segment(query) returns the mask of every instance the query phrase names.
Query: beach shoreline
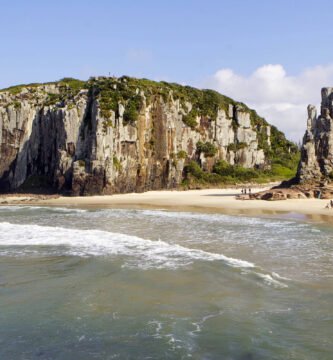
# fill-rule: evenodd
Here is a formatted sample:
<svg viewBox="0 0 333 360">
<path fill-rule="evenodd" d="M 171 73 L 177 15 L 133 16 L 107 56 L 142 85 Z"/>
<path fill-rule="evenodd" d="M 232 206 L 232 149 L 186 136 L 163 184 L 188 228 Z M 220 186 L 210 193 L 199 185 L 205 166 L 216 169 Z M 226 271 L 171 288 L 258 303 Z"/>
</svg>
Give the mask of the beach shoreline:
<svg viewBox="0 0 333 360">
<path fill-rule="evenodd" d="M 223 213 L 233 215 L 266 216 L 301 217 L 316 221 L 324 221 L 329 223 L 333 223 L 333 209 L 324 208 L 329 200 L 313 199 L 292 199 L 275 201 L 253 200 L 239 200 L 235 197 L 241 194 L 241 188 L 225 188 L 221 189 L 187 190 L 187 191 L 170 190 L 150 191 L 142 193 L 133 193 L 108 195 L 76 197 L 53 196 L 14 194 L 2 195 L 0 199 L 0 206 L 7 206 L 18 205 L 68 207 L 81 208 L 120 208 L 143 209 L 161 209 L 171 211 L 192 211 L 206 213 Z M 267 186 L 252 188 L 252 193 L 271 188 Z"/>
</svg>

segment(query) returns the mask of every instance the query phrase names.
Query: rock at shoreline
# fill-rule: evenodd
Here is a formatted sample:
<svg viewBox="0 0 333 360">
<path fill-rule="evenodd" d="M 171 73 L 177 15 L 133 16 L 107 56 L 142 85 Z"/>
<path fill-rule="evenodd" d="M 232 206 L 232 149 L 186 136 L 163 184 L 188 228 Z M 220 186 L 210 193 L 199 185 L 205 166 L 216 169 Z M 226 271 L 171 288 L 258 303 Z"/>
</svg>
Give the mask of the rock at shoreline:
<svg viewBox="0 0 333 360">
<path fill-rule="evenodd" d="M 305 184 L 293 185 L 290 187 L 277 187 L 267 190 L 251 194 L 245 195 L 240 195 L 235 198 L 242 200 L 266 200 L 273 201 L 277 200 L 298 199 L 314 198 L 323 199 L 333 199 L 333 185 L 313 184 L 315 183 L 309 184 Z"/>
<path fill-rule="evenodd" d="M 303 199 L 308 197 L 301 191 L 295 189 L 277 188 L 267 190 L 251 194 L 237 196 L 236 198 L 240 200 L 264 200 L 275 201 L 279 200 L 296 199 Z"/>
<path fill-rule="evenodd" d="M 303 140 L 301 151 L 301 156 L 296 177 L 288 182 L 283 183 L 279 186 L 273 189 L 251 195 L 248 199 L 279 200 L 306 198 L 333 199 L 333 87 L 322 88 L 321 93 L 322 96 L 320 116 L 317 116 L 316 106 L 308 105 L 308 111 L 307 128 Z"/>
<path fill-rule="evenodd" d="M 318 183 L 321 181 L 331 182 L 333 179 L 333 87 L 326 87 L 321 90 L 322 99 L 321 104 L 320 114 L 318 117 L 315 106 L 311 105 L 308 106 L 308 111 L 307 128 L 303 140 L 301 152 L 301 157 L 296 178 L 298 183 Z"/>
</svg>

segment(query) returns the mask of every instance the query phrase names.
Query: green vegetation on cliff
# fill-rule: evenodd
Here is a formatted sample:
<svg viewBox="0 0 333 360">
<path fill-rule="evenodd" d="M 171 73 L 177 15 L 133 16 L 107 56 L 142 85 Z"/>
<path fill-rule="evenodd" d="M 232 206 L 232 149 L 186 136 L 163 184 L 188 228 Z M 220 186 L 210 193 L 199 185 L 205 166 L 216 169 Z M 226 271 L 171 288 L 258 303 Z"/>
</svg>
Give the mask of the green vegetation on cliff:
<svg viewBox="0 0 333 360">
<path fill-rule="evenodd" d="M 197 150 L 199 153 L 203 153 L 206 157 L 212 157 L 216 154 L 218 150 L 215 145 L 209 142 L 202 143 L 204 142 L 199 141 L 196 146 Z"/>
<path fill-rule="evenodd" d="M 64 78 L 57 82 L 13 86 L 1 91 L 8 91 L 13 97 L 12 105 L 18 110 L 21 100 L 28 96 L 33 97 L 37 91 L 44 93 L 44 105 L 71 108 L 75 107 L 75 98 L 83 88 L 88 94 L 99 102 L 100 114 L 104 119 L 103 124 L 104 132 L 109 127 L 113 126 L 112 113 L 119 119 L 119 112 L 122 111 L 123 124 L 135 125 L 144 105 L 153 104 L 163 106 L 168 103 L 179 101 L 179 113 L 184 124 L 192 129 L 199 132 L 211 122 L 215 121 L 219 110 L 224 109 L 227 118 L 232 119 L 232 126 L 235 132 L 239 126 L 234 114 L 229 114 L 230 110 L 239 107 L 245 112 L 249 113 L 252 127 L 257 133 L 258 148 L 264 151 L 267 165 L 261 169 L 245 169 L 237 165 L 233 166 L 223 162 L 217 162 L 211 172 L 205 172 L 198 163 L 193 163 L 185 151 L 178 153 L 178 159 L 185 159 L 187 177 L 202 182 L 212 183 L 219 182 L 256 181 L 265 181 L 272 179 L 286 179 L 294 176 L 299 159 L 299 151 L 296 145 L 286 139 L 283 133 L 275 127 L 270 125 L 253 110 L 247 107 L 244 103 L 238 102 L 213 90 L 201 90 L 188 86 L 184 86 L 174 83 L 152 81 L 147 79 L 140 79 L 124 76 L 119 78 L 109 77 L 90 78 L 87 82 L 71 78 Z M 219 149 L 210 141 L 205 142 L 199 141 L 196 145 L 197 153 L 202 153 L 207 157 L 214 157 Z M 248 147 L 246 143 L 236 141 L 225 148 L 229 152 L 237 152 Z M 58 91 L 48 92 L 48 85 L 56 85 Z M 114 166 L 118 168 L 118 163 L 114 158 Z M 150 145 L 154 148 L 154 139 Z M 270 130 L 270 144 L 269 141 L 269 128 Z"/>
<path fill-rule="evenodd" d="M 12 95 L 20 95 L 25 89 L 30 93 L 34 93 L 38 87 L 42 86 L 53 85 L 57 85 L 60 93 L 47 93 L 47 98 L 43 105 L 50 106 L 63 102 L 62 103 L 73 101 L 75 96 L 77 95 L 80 90 L 88 88 L 88 82 L 76 79 L 67 77 L 60 80 L 56 82 L 50 82 L 41 84 L 35 83 L 18 85 L 3 89 L 0 91 L 8 91 Z M 25 96 L 22 97 L 25 98 Z"/>
<path fill-rule="evenodd" d="M 62 101 L 64 102 L 72 99 L 82 89 L 89 89 L 99 100 L 101 112 L 102 116 L 107 120 L 111 115 L 111 111 L 114 111 L 118 116 L 119 102 L 125 106 L 125 111 L 124 118 L 125 122 L 131 122 L 136 121 L 142 106 L 142 93 L 146 98 L 147 104 L 161 97 L 165 103 L 172 100 L 179 100 L 184 110 L 187 109 L 186 103 L 192 103 L 192 110 L 186 115 L 184 115 L 184 123 L 193 128 L 196 126 L 195 117 L 202 116 L 212 120 L 216 119 L 218 109 L 224 109 L 227 115 L 228 113 L 229 104 L 236 105 L 245 105 L 212 90 L 201 90 L 188 86 L 184 86 L 174 83 L 170 83 L 163 81 L 157 82 L 146 79 L 140 79 L 123 76 L 119 78 L 107 77 L 90 78 L 87 82 L 71 78 L 64 78 L 56 82 L 52 82 L 41 84 L 25 84 L 14 86 L 1 90 L 10 92 L 13 95 L 19 95 L 24 89 L 33 90 L 42 85 L 58 85 L 59 89 L 59 94 L 49 93 L 46 103 L 50 106 Z M 126 106 L 130 107 L 126 112 Z"/>
<path fill-rule="evenodd" d="M 236 184 L 249 182 L 256 183 L 264 183 L 272 181 L 281 181 L 292 178 L 295 176 L 297 169 L 297 165 L 299 161 L 299 154 L 294 154 L 294 161 L 290 161 L 289 167 L 278 163 L 272 163 L 272 164 L 270 169 L 257 169 L 247 168 L 237 165 L 231 165 L 222 160 L 218 161 L 213 168 L 212 172 L 204 171 L 197 162 L 191 161 L 185 166 L 184 170 L 185 178 L 182 184 L 186 187 L 190 186 Z"/>
<path fill-rule="evenodd" d="M 102 117 L 107 118 L 111 117 L 111 111 L 115 112 L 117 117 L 118 108 L 120 103 L 125 107 L 124 119 L 125 123 L 135 122 L 143 104 L 141 94 L 144 95 L 148 104 L 160 98 L 165 102 L 173 100 L 179 100 L 183 109 L 187 111 L 186 103 L 191 103 L 193 109 L 183 116 L 183 122 L 193 129 L 197 126 L 196 118 L 199 116 L 205 117 L 210 120 L 216 120 L 218 109 L 223 109 L 228 113 L 229 104 L 240 104 L 231 99 L 212 90 L 201 90 L 188 86 L 183 86 L 174 83 L 160 82 L 156 82 L 145 79 L 137 79 L 124 76 L 120 78 L 91 78 L 87 83 L 89 88 L 91 88 L 99 99 Z"/>
<path fill-rule="evenodd" d="M 187 115 L 183 115 L 182 120 L 184 123 L 185 124 L 193 129 L 197 126 L 197 119 L 198 113 L 196 109 L 192 109 Z"/>
</svg>

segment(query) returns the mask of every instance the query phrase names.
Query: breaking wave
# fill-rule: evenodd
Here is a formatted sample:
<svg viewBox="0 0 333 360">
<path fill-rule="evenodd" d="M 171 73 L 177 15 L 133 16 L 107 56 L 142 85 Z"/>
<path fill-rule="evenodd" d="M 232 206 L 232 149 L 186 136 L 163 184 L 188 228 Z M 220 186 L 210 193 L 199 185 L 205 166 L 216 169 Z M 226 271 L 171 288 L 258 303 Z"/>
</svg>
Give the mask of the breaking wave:
<svg viewBox="0 0 333 360">
<path fill-rule="evenodd" d="M 253 263 L 238 259 L 228 257 L 222 254 L 208 252 L 201 250 L 188 248 L 175 244 L 169 244 L 163 241 L 154 241 L 120 233 L 116 233 L 98 230 L 83 230 L 49 226 L 12 224 L 7 222 L 2 222 L 0 225 L 0 246 L 13 246 L 17 247 L 42 246 L 58 246 L 62 247 L 61 251 L 66 254 L 80 256 L 96 256 L 119 255 L 129 256 L 144 259 L 143 267 L 176 267 L 189 264 L 195 260 L 212 261 L 219 260 L 233 267 L 250 268 L 255 266 Z"/>
<path fill-rule="evenodd" d="M 60 255 L 69 255 L 85 257 L 96 256 L 123 256 L 125 260 L 124 266 L 138 268 L 146 270 L 151 268 L 160 269 L 176 269 L 180 267 L 191 265 L 194 261 L 205 261 L 210 262 L 219 261 L 228 266 L 245 270 L 245 274 L 252 273 L 267 284 L 282 288 L 287 286 L 278 280 L 278 274 L 265 274 L 253 263 L 243 260 L 226 256 L 220 253 L 215 253 L 186 247 L 176 244 L 172 244 L 159 240 L 155 241 L 125 234 L 98 230 L 84 230 L 60 227 L 43 226 L 32 224 L 25 225 L 2 222 L 0 226 L 0 255 L 7 256 L 24 256 L 38 253 L 39 246 L 45 254 L 45 247 L 53 250 L 49 253 Z"/>
</svg>

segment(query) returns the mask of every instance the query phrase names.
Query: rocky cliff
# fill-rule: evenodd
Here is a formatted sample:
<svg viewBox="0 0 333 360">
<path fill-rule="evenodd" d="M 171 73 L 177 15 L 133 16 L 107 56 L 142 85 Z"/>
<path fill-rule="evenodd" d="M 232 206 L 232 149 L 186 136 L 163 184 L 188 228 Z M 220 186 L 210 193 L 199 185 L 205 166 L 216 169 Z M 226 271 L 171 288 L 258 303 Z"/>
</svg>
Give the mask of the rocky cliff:
<svg viewBox="0 0 333 360">
<path fill-rule="evenodd" d="M 223 160 L 229 164 L 250 168 L 268 168 L 270 164 L 269 156 L 274 155 L 274 146 L 271 142 L 285 137 L 245 105 L 210 90 L 200 90 L 173 84 L 126 77 L 118 78 L 101 77 L 83 81 L 68 79 L 53 83 L 16 86 L 0 91 L 0 188 L 2 192 L 15 190 L 21 187 L 38 186 L 48 186 L 58 191 L 78 195 L 127 192 L 176 187 L 185 177 L 184 166 L 194 160 L 204 172 L 210 172 L 218 161 Z"/>
<path fill-rule="evenodd" d="M 333 88 L 326 87 L 321 90 L 322 99 L 321 104 L 320 114 L 318 117 L 315 106 L 311 105 L 308 106 L 308 111 L 307 128 L 303 140 L 301 152 L 301 158 L 297 174 L 297 180 L 299 183 L 316 182 L 324 180 L 331 180 L 333 177 Z"/>
</svg>

